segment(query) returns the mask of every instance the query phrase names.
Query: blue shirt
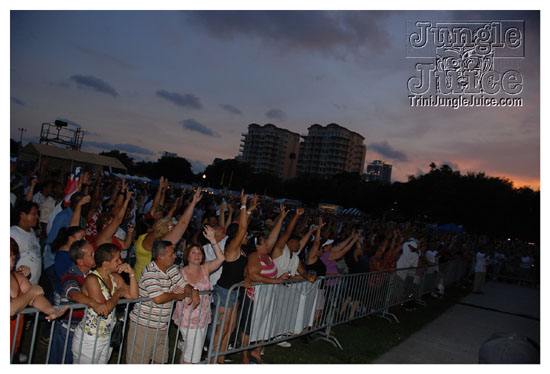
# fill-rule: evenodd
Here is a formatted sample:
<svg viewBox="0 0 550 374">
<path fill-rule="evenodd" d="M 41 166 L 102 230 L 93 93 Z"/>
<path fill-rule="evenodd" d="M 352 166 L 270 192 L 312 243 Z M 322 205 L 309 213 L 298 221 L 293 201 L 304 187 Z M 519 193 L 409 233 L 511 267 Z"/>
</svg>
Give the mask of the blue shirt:
<svg viewBox="0 0 550 374">
<path fill-rule="evenodd" d="M 63 275 L 64 275 L 73 264 L 73 263 L 70 258 L 69 252 L 67 251 L 58 250 L 55 254 L 55 262 L 54 267 L 56 275 L 61 279 Z"/>
<path fill-rule="evenodd" d="M 62 227 L 69 227 L 70 223 L 73 213 L 72 209 L 69 206 L 59 213 L 56 216 L 53 222 L 52 227 L 47 237 L 46 243 L 51 244 L 56 238 L 59 232 Z"/>
</svg>

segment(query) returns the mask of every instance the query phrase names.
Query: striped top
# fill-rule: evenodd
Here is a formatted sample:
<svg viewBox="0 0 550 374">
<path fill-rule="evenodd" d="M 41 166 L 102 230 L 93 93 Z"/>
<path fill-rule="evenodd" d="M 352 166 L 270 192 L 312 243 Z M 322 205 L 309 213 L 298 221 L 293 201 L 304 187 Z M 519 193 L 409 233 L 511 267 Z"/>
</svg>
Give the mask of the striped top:
<svg viewBox="0 0 550 374">
<path fill-rule="evenodd" d="M 269 255 L 266 255 L 267 261 L 259 254 L 256 252 L 254 252 L 250 255 L 256 254 L 259 260 L 261 265 L 261 269 L 260 273 L 261 275 L 269 278 L 276 279 L 278 270 L 274 262 Z M 246 292 L 247 296 L 252 300 L 254 300 L 254 287 L 250 287 Z"/>
<path fill-rule="evenodd" d="M 183 289 L 187 283 L 180 274 L 176 265 L 173 265 L 167 269 L 166 273 L 161 270 L 153 260 L 152 262 L 145 266 L 138 283 L 139 293 L 139 298 L 154 298 L 168 292 L 172 292 L 176 286 Z M 170 321 L 172 306 L 172 301 L 161 304 L 157 304 L 152 301 L 145 301 L 135 305 L 130 315 L 131 321 L 136 322 L 141 326 L 166 330 Z"/>
</svg>

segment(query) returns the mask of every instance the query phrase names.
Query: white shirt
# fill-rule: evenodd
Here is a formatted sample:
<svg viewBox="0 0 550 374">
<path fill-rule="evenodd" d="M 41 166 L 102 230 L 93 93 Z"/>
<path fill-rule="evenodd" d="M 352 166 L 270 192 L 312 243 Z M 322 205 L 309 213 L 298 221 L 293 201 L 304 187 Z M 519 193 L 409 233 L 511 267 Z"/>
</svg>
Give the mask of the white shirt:
<svg viewBox="0 0 550 374">
<path fill-rule="evenodd" d="M 298 271 L 299 259 L 298 255 L 300 251 L 296 252 L 291 257 L 291 252 L 286 243 L 281 255 L 273 260 L 276 266 L 278 271 L 277 273 L 277 277 L 281 276 L 284 272 L 290 272 L 291 276 L 299 275 Z"/>
<path fill-rule="evenodd" d="M 415 268 L 418 266 L 418 262 L 419 256 L 417 252 L 412 252 L 409 248 L 409 242 L 405 242 L 402 246 L 403 251 L 396 263 L 396 269 Z M 411 276 L 415 276 L 415 269 L 411 269 L 406 271 L 397 271 L 397 275 L 404 280 L 406 279 L 407 275 Z"/>
<path fill-rule="evenodd" d="M 434 264 L 438 264 L 439 260 L 436 256 L 438 252 L 437 250 L 429 250 L 425 252 L 425 256 L 426 258 L 429 262 Z M 430 266 L 427 271 L 427 273 L 433 273 L 439 270 L 438 265 L 436 266 Z"/>
<path fill-rule="evenodd" d="M 51 196 L 45 197 L 39 192 L 33 196 L 32 201 L 38 204 L 40 213 L 40 223 L 48 223 L 48 218 L 50 214 L 53 210 L 55 206 L 55 200 Z"/>
<path fill-rule="evenodd" d="M 477 272 L 483 273 L 486 272 L 486 256 L 484 253 L 480 252 L 479 251 L 476 255 L 476 258 L 474 271 Z"/>
<path fill-rule="evenodd" d="M 214 249 L 210 243 L 204 245 L 203 248 L 205 252 L 205 262 L 212 261 L 216 259 L 217 257 Z M 220 266 L 218 269 L 210 274 L 210 284 L 212 288 L 215 285 L 221 276 L 223 266 Z M 225 252 L 225 246 L 228 236 L 225 236 L 218 244 L 220 248 L 223 253 Z"/>
<path fill-rule="evenodd" d="M 55 206 L 51 212 L 48 217 L 47 226 L 47 234 L 49 234 L 53 224 L 53 222 L 57 214 L 61 212 L 63 209 L 62 205 L 64 201 L 62 199 L 61 202 L 56 205 Z"/>
<path fill-rule="evenodd" d="M 16 265 L 16 268 L 20 266 L 25 265 L 29 267 L 31 271 L 31 275 L 30 282 L 33 284 L 38 284 L 41 273 L 42 262 L 39 242 L 32 228 L 31 228 L 29 233 L 18 226 L 12 226 L 10 229 L 10 237 L 16 241 L 19 247 L 20 257 Z"/>
</svg>

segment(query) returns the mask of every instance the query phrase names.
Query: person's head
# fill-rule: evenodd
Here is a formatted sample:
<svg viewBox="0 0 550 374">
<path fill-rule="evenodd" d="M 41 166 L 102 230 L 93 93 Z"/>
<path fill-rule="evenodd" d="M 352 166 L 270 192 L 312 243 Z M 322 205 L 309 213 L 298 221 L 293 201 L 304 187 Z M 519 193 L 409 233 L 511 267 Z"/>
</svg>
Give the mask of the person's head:
<svg viewBox="0 0 550 374">
<path fill-rule="evenodd" d="M 30 202 L 22 199 L 17 202 L 15 208 L 15 216 L 17 221 L 17 225 L 26 230 L 36 226 L 38 218 L 38 207 L 36 203 Z"/>
<path fill-rule="evenodd" d="M 116 272 L 122 263 L 120 255 L 120 251 L 118 247 L 111 243 L 106 243 L 99 246 L 96 250 L 94 256 L 95 262 L 98 268 L 101 268 L 106 270 L 110 273 Z"/>
<path fill-rule="evenodd" d="M 293 236 L 288 240 L 287 245 L 288 247 L 291 252 L 296 252 L 299 250 L 300 246 L 300 238 L 296 236 Z"/>
<path fill-rule="evenodd" d="M 358 245 L 357 242 L 354 246 L 353 253 L 354 256 L 360 256 L 362 253 L 363 249 L 361 245 Z"/>
<path fill-rule="evenodd" d="M 57 236 L 51 245 L 51 251 L 54 252 L 58 250 L 62 246 L 66 245 L 70 246 L 73 242 L 83 239 L 85 235 L 85 231 L 79 226 L 72 226 L 68 228 L 64 227 L 60 229 Z"/>
<path fill-rule="evenodd" d="M 246 243 L 245 252 L 248 254 L 253 252 L 257 252 L 261 254 L 265 254 L 268 253 L 268 248 L 266 240 L 266 236 L 262 233 L 257 233 L 249 238 Z"/>
<path fill-rule="evenodd" d="M 77 266 L 82 267 L 86 269 L 90 269 L 96 266 L 94 255 L 94 250 L 92 246 L 88 241 L 83 239 L 75 241 L 71 245 L 69 251 L 69 255 L 71 259 Z"/>
<path fill-rule="evenodd" d="M 332 249 L 334 241 L 335 240 L 329 239 L 327 239 L 321 246 L 321 251 L 324 252 L 328 252 Z"/>
<path fill-rule="evenodd" d="M 204 264 L 205 260 L 205 253 L 203 247 L 197 244 L 192 244 L 188 245 L 185 249 L 183 253 L 183 260 L 186 265 L 192 264 L 195 265 L 200 265 Z"/>
<path fill-rule="evenodd" d="M 70 206 L 73 211 L 76 209 L 78 203 L 84 196 L 84 194 L 79 192 L 77 192 L 73 194 L 70 199 Z"/>
<path fill-rule="evenodd" d="M 13 271 L 19 254 L 19 247 L 17 243 L 14 239 L 10 237 L 10 272 Z"/>
<path fill-rule="evenodd" d="M 52 189 L 52 196 L 57 202 L 57 200 L 61 200 L 64 196 L 64 189 L 63 184 L 56 182 L 58 183 L 54 183 Z"/>
<path fill-rule="evenodd" d="M 173 243 L 169 241 L 163 240 L 156 240 L 152 246 L 152 260 L 156 262 L 157 266 L 158 266 L 162 269 L 166 269 L 173 265 L 176 257 L 174 251 Z"/>
<path fill-rule="evenodd" d="M 99 233 L 103 230 L 113 221 L 114 217 L 114 213 L 112 209 L 108 209 L 110 210 L 105 211 L 101 214 L 99 216 L 97 220 L 96 225 Z"/>
<path fill-rule="evenodd" d="M 206 218 L 206 225 L 208 225 L 212 227 L 218 223 L 218 221 L 217 217 L 215 213 L 208 213 L 205 218 Z"/>
<path fill-rule="evenodd" d="M 45 181 L 42 187 L 42 191 L 41 192 L 43 196 L 47 197 L 52 195 L 53 193 L 53 188 L 54 184 L 52 180 L 49 180 Z"/>
<path fill-rule="evenodd" d="M 155 239 L 158 240 L 162 239 L 174 226 L 171 220 L 172 219 L 165 218 L 161 219 L 160 219 L 154 223 L 153 228 L 153 234 Z"/>
<path fill-rule="evenodd" d="M 226 236 L 226 232 L 224 227 L 218 224 L 217 224 L 213 226 L 212 226 L 214 230 L 214 233 L 215 239 L 218 243 L 219 242 Z"/>
</svg>

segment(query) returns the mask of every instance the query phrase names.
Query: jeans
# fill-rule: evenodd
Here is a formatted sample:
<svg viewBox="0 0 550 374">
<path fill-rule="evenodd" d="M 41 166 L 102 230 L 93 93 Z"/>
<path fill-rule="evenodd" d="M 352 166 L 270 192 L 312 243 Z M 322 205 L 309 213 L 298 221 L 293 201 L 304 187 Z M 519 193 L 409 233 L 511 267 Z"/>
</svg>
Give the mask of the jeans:
<svg viewBox="0 0 550 374">
<path fill-rule="evenodd" d="M 67 337 L 67 327 L 66 323 L 62 322 L 57 322 L 55 325 L 51 345 L 50 355 L 48 363 L 51 364 L 61 364 L 62 362 L 65 346 L 67 347 L 65 354 L 65 364 L 73 364 L 72 347 L 72 343 L 74 332 L 74 328 L 69 334 L 67 345 L 65 345 L 66 335 Z"/>
</svg>

